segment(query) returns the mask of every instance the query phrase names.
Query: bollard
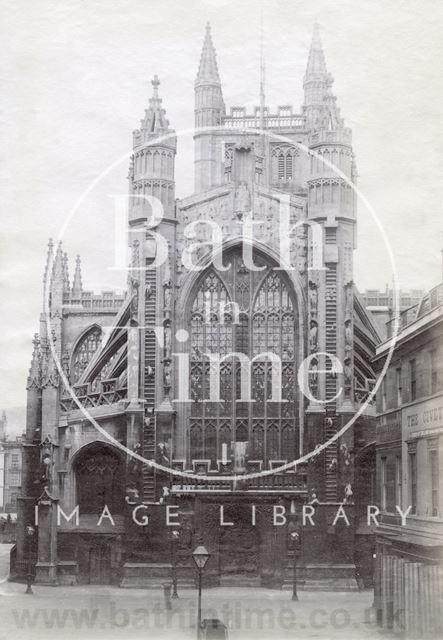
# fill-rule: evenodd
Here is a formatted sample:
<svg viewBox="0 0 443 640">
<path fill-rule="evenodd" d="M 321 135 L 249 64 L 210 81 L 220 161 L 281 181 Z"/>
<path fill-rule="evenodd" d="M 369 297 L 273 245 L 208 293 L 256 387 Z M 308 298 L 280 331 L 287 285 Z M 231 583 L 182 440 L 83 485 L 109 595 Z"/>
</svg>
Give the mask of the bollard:
<svg viewBox="0 0 443 640">
<path fill-rule="evenodd" d="M 163 586 L 164 599 L 165 605 L 165 609 L 167 610 L 171 610 L 172 606 L 171 601 L 171 584 L 169 583 L 164 583 Z"/>
</svg>

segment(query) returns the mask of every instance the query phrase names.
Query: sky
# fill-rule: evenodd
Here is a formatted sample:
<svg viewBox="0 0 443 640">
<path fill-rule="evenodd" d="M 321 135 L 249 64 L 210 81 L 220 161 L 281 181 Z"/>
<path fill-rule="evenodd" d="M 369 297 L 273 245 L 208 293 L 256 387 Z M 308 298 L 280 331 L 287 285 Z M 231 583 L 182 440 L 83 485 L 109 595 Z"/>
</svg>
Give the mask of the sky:
<svg viewBox="0 0 443 640">
<path fill-rule="evenodd" d="M 0 279 L 2 310 L 0 317 L 0 409 L 24 405 L 26 378 L 31 356 L 31 342 L 42 307 L 42 280 L 48 237 L 62 238 L 73 274 L 75 254 L 81 253 L 84 287 L 95 290 L 124 287 L 127 274 L 112 268 L 114 239 L 113 194 L 126 194 L 128 163 L 134 129 L 138 127 L 151 94 L 150 81 L 155 73 L 161 78 L 160 93 L 172 127 L 180 133 L 193 126 L 193 88 L 207 19 L 211 22 L 226 105 L 258 105 L 259 77 L 260 1 L 256 0 L 161 0 L 60 0 L 0 0 L 2 53 L 0 69 L 3 91 L 0 100 L 0 192 L 1 196 Z M 443 3 L 427 0 L 338 0 L 334 2 L 317 0 L 262 0 L 267 105 L 292 104 L 298 113 L 302 102 L 302 83 L 314 21 L 319 21 L 327 65 L 335 78 L 334 90 L 347 126 L 351 127 L 359 174 L 358 186 L 373 208 L 389 241 L 402 288 L 429 288 L 441 281 L 442 217 L 443 90 L 442 57 Z M 392 269 L 383 238 L 366 206 L 358 205 L 358 248 L 355 253 L 355 281 L 360 290 L 383 287 L 392 280 Z M 192 193 L 193 142 L 189 134 L 179 134 L 176 168 L 178 198 Z M 67 217 L 98 177 L 98 183 L 82 201 L 69 223 Z"/>
</svg>

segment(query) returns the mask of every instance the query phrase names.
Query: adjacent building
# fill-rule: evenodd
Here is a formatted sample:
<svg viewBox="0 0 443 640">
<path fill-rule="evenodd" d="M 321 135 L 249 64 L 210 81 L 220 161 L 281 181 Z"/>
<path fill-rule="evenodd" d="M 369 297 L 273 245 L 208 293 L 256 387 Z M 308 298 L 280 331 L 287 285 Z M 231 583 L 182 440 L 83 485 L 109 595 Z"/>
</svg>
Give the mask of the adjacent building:
<svg viewBox="0 0 443 640">
<path fill-rule="evenodd" d="M 382 340 L 387 337 L 387 324 L 395 313 L 396 305 L 396 294 L 394 290 L 386 285 L 385 290 L 374 289 L 366 290 L 361 293 L 361 298 L 367 309 L 371 314 L 376 324 Z M 399 310 L 403 311 L 418 304 L 426 292 L 419 289 L 412 289 L 410 290 L 400 290 L 398 293 L 398 302 Z"/>
<path fill-rule="evenodd" d="M 14 439 L 10 439 L 7 434 L 7 418 L 4 410 L 0 419 L 0 513 L 8 513 L 13 514 L 17 512 L 17 498 L 21 495 L 22 465 L 22 437 L 19 436 Z"/>
<path fill-rule="evenodd" d="M 263 85 L 259 105 L 249 113 L 238 105 L 226 110 L 211 32 L 207 26 L 195 84 L 195 192 L 182 200 L 175 197 L 175 157 L 179 141 L 166 116 L 156 76 L 152 82 L 152 95 L 139 128 L 133 132 L 133 153 L 129 168 L 129 212 L 131 265 L 125 297 L 108 292 L 96 295 L 84 289 L 79 257 L 71 281 L 65 251 L 50 244 L 44 286 L 49 303 L 36 336 L 29 378 L 23 492 L 20 501 L 20 527 L 12 575 L 25 573 L 28 550 L 37 555 L 36 580 L 45 584 L 117 581 L 122 586 L 146 585 L 169 578 L 172 556 L 177 560 L 179 580 L 193 580 L 192 550 L 202 540 L 212 554 L 204 571 L 208 583 L 280 587 L 291 580 L 293 553 L 299 553 L 299 577 L 303 584 L 355 590 L 358 574 L 372 563 L 367 529 L 356 530 L 374 464 L 375 410 L 369 403 L 375 380 L 371 362 L 379 335 L 353 284 L 353 255 L 356 232 L 356 208 L 352 183 L 356 175 L 351 133 L 339 112 L 317 27 L 313 36 L 303 83 L 305 101 L 298 112 L 285 102 L 272 111 L 265 103 Z M 300 550 L 292 548 L 289 526 L 301 527 L 302 508 L 308 502 L 315 506 L 315 525 L 302 534 Z M 305 463 L 296 466 L 290 463 L 328 443 L 362 405 L 366 407 L 353 427 Z M 166 507 L 174 507 L 179 534 L 173 543 L 165 515 Z M 25 542 L 25 525 L 33 523 L 38 508 L 38 532 L 30 545 Z M 164 216 L 154 224 L 157 243 L 152 232 L 152 207 L 160 203 Z M 213 229 L 221 229 L 222 243 L 210 252 Z M 287 513 L 282 526 L 274 525 L 274 506 Z M 345 504 L 349 526 L 335 514 Z M 298 375 L 307 357 L 310 365 Z M 161 246 L 166 259 L 158 260 Z"/>
<path fill-rule="evenodd" d="M 385 626 L 416 633 L 441 631 L 441 570 L 443 559 L 443 493 L 442 489 L 443 453 L 443 285 L 442 283 L 421 297 L 420 301 L 400 314 L 399 329 L 395 349 L 384 376 L 377 398 L 377 428 L 376 435 L 378 503 L 381 509 L 380 526 L 376 528 L 377 546 L 377 569 L 376 591 L 379 620 Z M 379 374 L 383 376 L 396 320 L 392 319 L 388 324 L 388 339 L 377 347 L 374 366 Z M 407 515 L 402 524 L 401 512 Z"/>
</svg>

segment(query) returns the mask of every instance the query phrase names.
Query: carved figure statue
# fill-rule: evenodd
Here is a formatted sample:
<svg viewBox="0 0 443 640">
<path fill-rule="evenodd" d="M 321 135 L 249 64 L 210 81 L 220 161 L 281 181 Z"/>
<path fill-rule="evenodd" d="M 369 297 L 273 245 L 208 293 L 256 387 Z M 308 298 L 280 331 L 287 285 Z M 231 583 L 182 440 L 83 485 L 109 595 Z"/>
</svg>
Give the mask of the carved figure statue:
<svg viewBox="0 0 443 640">
<path fill-rule="evenodd" d="M 350 319 L 346 319 L 344 325 L 345 323 L 345 338 L 346 348 L 347 348 L 351 349 L 353 344 L 353 340 L 352 323 Z"/>
<path fill-rule="evenodd" d="M 351 386 L 352 374 L 352 370 L 351 359 L 349 358 L 345 358 L 344 363 L 344 377 L 345 385 L 347 386 Z"/>
<path fill-rule="evenodd" d="M 317 347 L 318 331 L 318 326 L 316 321 L 315 320 L 311 320 L 310 325 L 309 340 L 311 353 L 316 351 Z"/>
<path fill-rule="evenodd" d="M 310 308 L 312 315 L 316 315 L 317 314 L 318 306 L 318 289 L 316 283 L 310 280 L 309 283 L 309 296 Z"/>
<path fill-rule="evenodd" d="M 241 182 L 238 186 L 235 192 L 234 209 L 236 214 L 243 213 L 251 210 L 250 202 L 250 196 L 248 188 L 245 182 Z"/>
</svg>

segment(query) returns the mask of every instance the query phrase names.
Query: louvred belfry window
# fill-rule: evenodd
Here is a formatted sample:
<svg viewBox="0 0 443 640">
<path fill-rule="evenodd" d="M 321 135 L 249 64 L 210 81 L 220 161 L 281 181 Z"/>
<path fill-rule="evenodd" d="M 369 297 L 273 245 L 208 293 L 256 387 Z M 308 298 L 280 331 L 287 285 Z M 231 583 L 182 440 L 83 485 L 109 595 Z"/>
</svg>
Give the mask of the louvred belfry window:
<svg viewBox="0 0 443 640">
<path fill-rule="evenodd" d="M 294 158 L 297 154 L 297 149 L 292 146 L 286 145 L 273 145 L 271 155 L 271 165 L 272 181 L 275 183 L 282 182 L 288 182 L 294 180 Z"/>
<path fill-rule="evenodd" d="M 224 265 L 230 265 L 226 271 L 218 271 L 211 267 L 202 275 L 194 292 L 190 312 L 191 342 L 190 367 L 191 403 L 188 436 L 191 459 L 205 458 L 211 460 L 211 467 L 215 469 L 217 460 L 222 458 L 222 445 L 226 445 L 229 457 L 234 442 L 246 442 L 249 459 L 264 461 L 265 465 L 271 460 L 292 460 L 298 455 L 298 428 L 296 388 L 297 314 L 294 294 L 287 279 L 260 255 L 254 252 L 254 264 L 265 268 L 259 271 L 249 270 L 245 265 L 240 251 L 232 251 L 224 256 Z M 250 369 L 250 402 L 242 401 L 242 370 L 239 358 L 231 353 L 244 354 Z M 273 364 L 267 353 L 278 355 L 280 364 L 277 369 L 281 386 L 281 401 L 273 401 Z M 219 401 L 210 401 L 210 379 L 211 367 L 218 371 L 220 387 Z M 212 363 L 208 354 L 220 354 L 220 364 Z"/>
</svg>

